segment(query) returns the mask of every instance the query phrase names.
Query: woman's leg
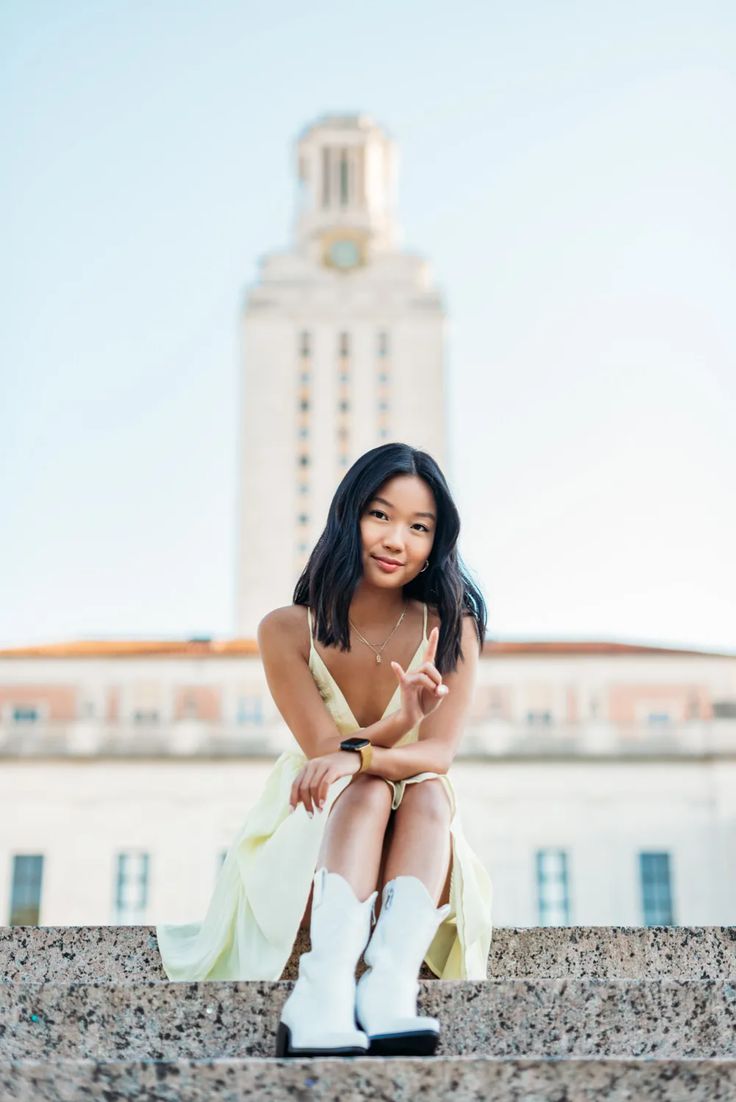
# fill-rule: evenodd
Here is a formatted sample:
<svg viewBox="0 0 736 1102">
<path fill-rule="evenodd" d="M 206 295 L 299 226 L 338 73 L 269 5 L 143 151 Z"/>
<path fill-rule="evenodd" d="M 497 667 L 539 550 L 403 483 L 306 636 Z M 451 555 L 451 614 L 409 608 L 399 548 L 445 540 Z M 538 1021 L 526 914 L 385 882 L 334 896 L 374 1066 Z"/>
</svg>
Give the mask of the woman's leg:
<svg viewBox="0 0 736 1102">
<path fill-rule="evenodd" d="M 450 827 L 452 814 L 448 796 L 442 781 L 435 778 L 406 785 L 400 805 L 393 813 L 393 828 L 387 850 L 381 881 L 377 884 L 379 895 L 376 904 L 376 916 L 380 913 L 380 903 L 383 885 L 398 875 L 414 875 L 423 882 L 436 905 L 440 906 L 449 901 L 452 854 Z"/>
<path fill-rule="evenodd" d="M 441 923 L 450 911 L 437 897 L 448 896 L 452 854 L 452 811 L 448 792 L 442 780 L 436 777 L 404 784 L 400 802 L 393 814 L 393 828 L 376 902 L 383 901 L 384 908 L 378 909 L 377 922 L 363 955 L 367 966 L 356 986 L 356 1019 L 370 1040 L 370 1055 L 433 1055 L 439 1039 L 439 1019 L 417 1013 L 418 975 L 422 961 Z"/>
<path fill-rule="evenodd" d="M 330 872 L 339 872 L 350 884 L 359 900 L 366 899 L 375 888 L 385 855 L 384 846 L 391 810 L 392 790 L 381 777 L 370 774 L 356 774 L 354 778 L 343 790 L 331 806 L 322 841 L 316 867 L 326 866 Z M 300 926 L 306 929 L 310 928 L 312 892 L 311 888 L 307 904 Z"/>
</svg>

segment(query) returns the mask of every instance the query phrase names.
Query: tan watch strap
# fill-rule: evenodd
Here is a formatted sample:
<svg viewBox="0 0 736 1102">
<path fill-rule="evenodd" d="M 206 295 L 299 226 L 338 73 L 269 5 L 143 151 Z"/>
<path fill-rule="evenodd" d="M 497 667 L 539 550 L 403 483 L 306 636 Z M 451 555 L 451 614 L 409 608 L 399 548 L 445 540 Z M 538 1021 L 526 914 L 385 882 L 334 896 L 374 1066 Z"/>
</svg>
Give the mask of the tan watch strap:
<svg viewBox="0 0 736 1102">
<path fill-rule="evenodd" d="M 360 747 L 359 750 L 361 758 L 361 765 L 358 772 L 365 772 L 371 764 L 373 749 L 372 745 L 369 743 L 368 745 Z"/>
</svg>

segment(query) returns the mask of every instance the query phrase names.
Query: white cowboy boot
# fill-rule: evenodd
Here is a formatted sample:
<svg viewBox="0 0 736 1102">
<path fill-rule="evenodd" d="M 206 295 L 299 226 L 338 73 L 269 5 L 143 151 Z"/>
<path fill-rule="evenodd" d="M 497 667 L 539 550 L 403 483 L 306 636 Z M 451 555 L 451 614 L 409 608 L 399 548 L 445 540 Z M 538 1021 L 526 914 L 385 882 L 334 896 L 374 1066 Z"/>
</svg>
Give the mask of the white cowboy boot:
<svg viewBox="0 0 736 1102">
<path fill-rule="evenodd" d="M 401 875 L 384 885 L 381 910 L 370 941 L 364 952 L 367 969 L 359 978 L 356 990 L 356 1019 L 370 1039 L 369 1054 L 392 1055 L 432 1055 L 436 1049 L 439 1037 L 439 1020 L 434 1017 L 417 1015 L 417 999 L 419 991 L 418 970 L 439 926 L 451 909 L 449 902 L 437 909 L 423 881 L 413 876 Z"/>
<path fill-rule="evenodd" d="M 377 890 L 361 903 L 347 879 L 323 866 L 315 872 L 310 927 L 311 950 L 301 955 L 297 980 L 282 1009 L 276 1040 L 276 1056 L 343 1055 L 366 1055 L 369 1045 L 366 1034 L 355 1026 L 355 968 L 369 936 Z"/>
</svg>

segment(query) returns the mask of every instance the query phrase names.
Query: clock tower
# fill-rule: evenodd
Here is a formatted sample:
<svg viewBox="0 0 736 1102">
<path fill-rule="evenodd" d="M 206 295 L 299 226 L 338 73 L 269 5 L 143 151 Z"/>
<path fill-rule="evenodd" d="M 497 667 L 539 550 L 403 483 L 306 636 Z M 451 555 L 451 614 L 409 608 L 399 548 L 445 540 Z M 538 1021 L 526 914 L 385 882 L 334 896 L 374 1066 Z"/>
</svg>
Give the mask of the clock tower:
<svg viewBox="0 0 736 1102">
<path fill-rule="evenodd" d="M 397 149 L 393 140 L 369 116 L 361 115 L 325 115 L 304 130 L 296 141 L 295 162 L 298 192 L 291 248 L 263 256 L 258 280 L 248 289 L 243 309 L 240 414 L 236 631 L 242 636 L 254 637 L 259 620 L 269 609 L 291 603 L 295 583 L 324 525 L 330 500 L 345 470 L 359 455 L 382 442 L 401 441 L 431 452 L 446 472 L 445 309 L 425 258 L 404 250 L 396 214 Z"/>
</svg>

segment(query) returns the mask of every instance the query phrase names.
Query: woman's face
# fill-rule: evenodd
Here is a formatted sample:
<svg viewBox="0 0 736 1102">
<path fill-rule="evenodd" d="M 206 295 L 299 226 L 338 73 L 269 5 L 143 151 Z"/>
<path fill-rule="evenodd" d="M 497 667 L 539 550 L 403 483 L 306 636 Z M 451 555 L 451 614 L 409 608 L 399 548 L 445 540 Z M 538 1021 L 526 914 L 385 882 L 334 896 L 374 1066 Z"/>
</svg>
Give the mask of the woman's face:
<svg viewBox="0 0 736 1102">
<path fill-rule="evenodd" d="M 386 481 L 367 504 L 360 519 L 364 576 L 374 584 L 387 587 L 399 587 L 406 584 L 421 571 L 430 555 L 435 536 L 437 509 L 432 491 L 422 479 L 413 475 L 399 475 Z M 378 559 L 390 559 L 400 565 L 384 566 Z"/>
</svg>

